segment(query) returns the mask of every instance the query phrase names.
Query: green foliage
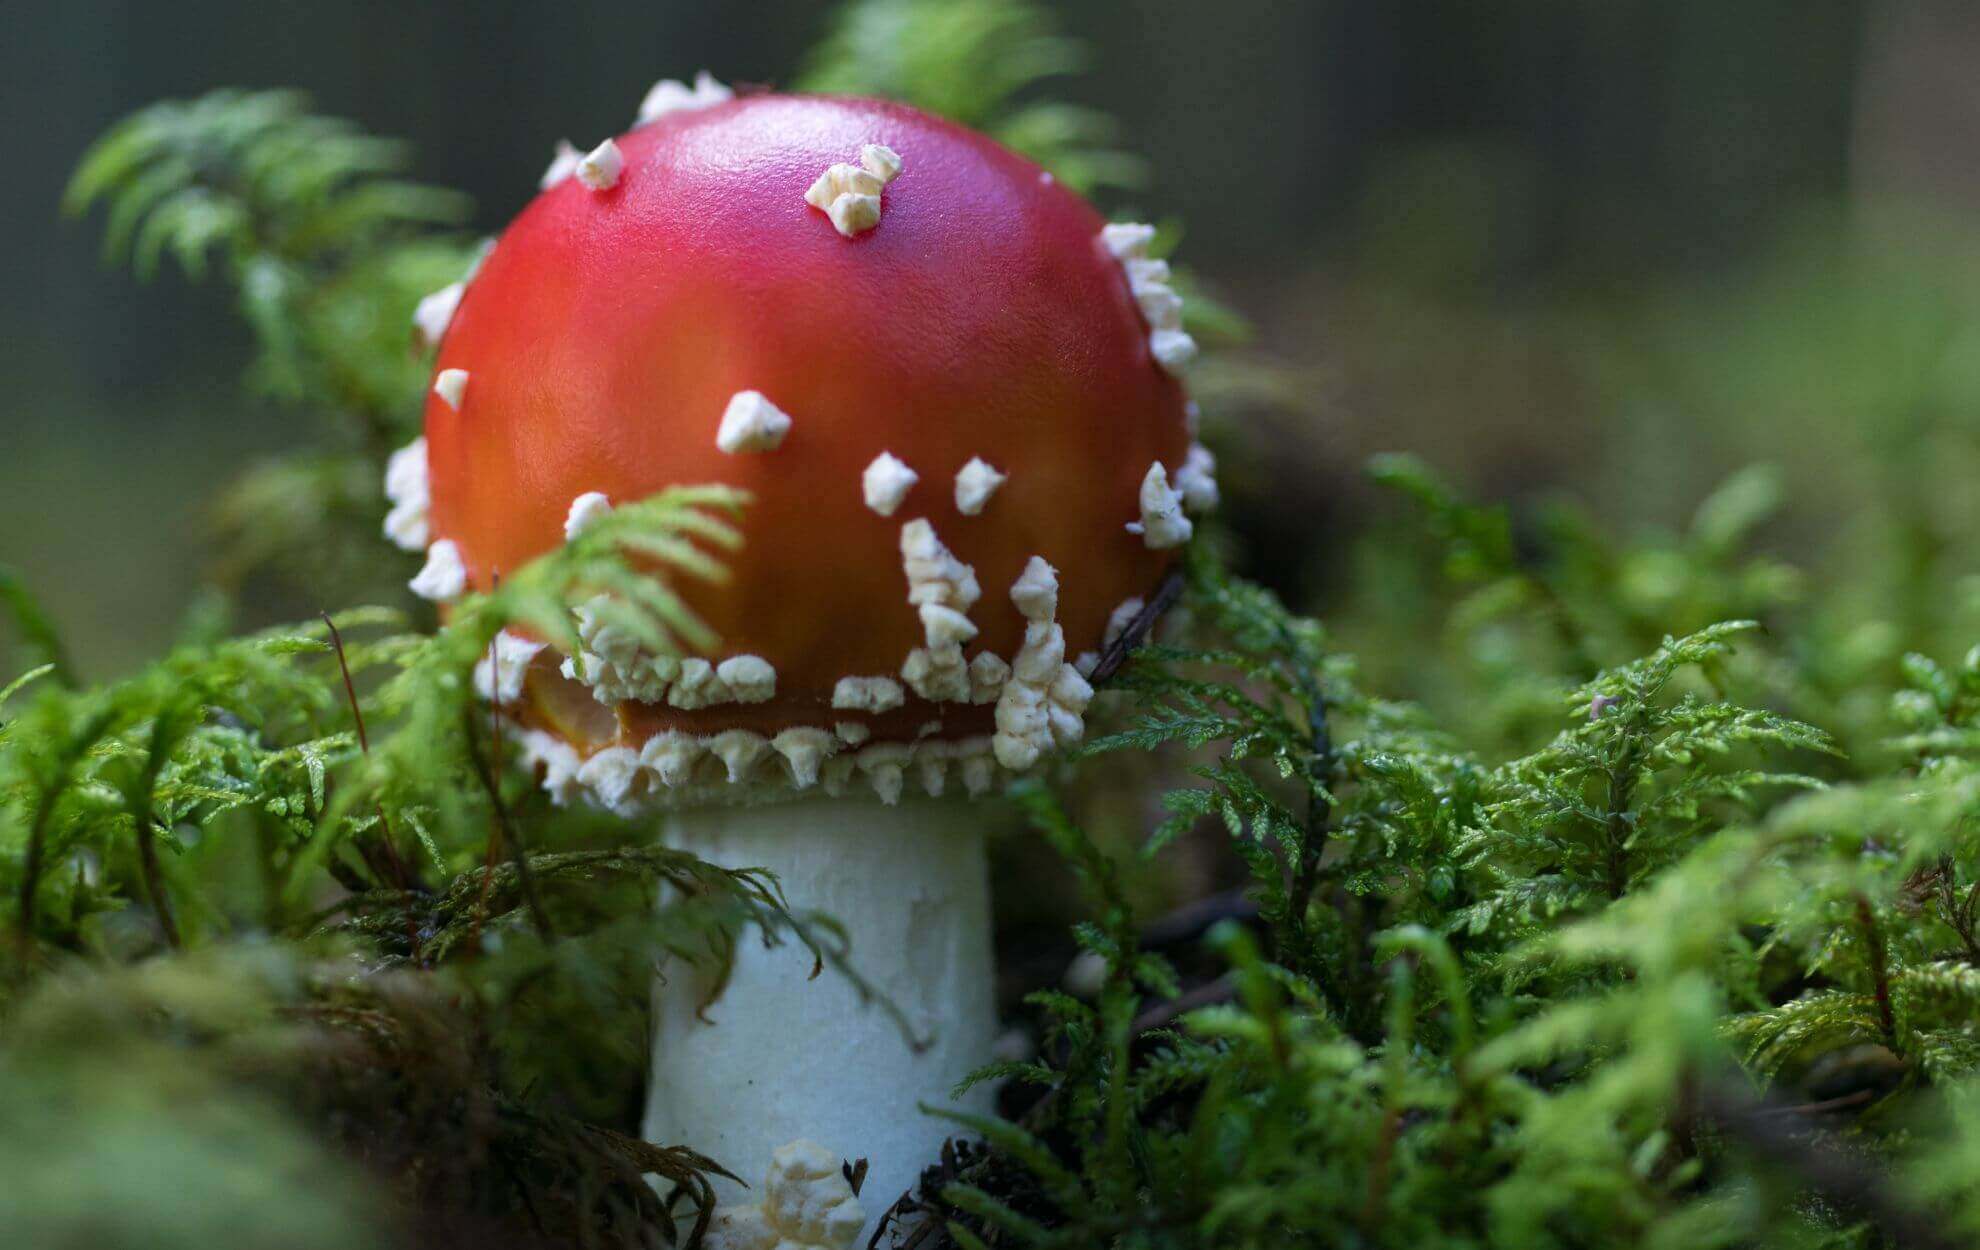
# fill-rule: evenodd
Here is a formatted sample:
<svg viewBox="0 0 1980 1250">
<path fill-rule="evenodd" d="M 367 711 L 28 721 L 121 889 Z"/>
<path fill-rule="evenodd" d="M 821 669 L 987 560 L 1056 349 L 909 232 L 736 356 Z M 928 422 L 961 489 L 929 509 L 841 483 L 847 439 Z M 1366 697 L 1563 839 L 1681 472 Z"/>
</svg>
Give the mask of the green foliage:
<svg viewBox="0 0 1980 1250">
<path fill-rule="evenodd" d="M 1724 824 L 1729 812 L 1750 808 L 1762 787 L 1821 785 L 1812 778 L 1754 768 L 1721 767 L 1728 758 L 1767 748 L 1831 749 L 1820 730 L 1776 714 L 1690 694 L 1668 702 L 1660 698 L 1682 668 L 1694 666 L 1709 672 L 1730 654 L 1735 638 L 1756 628 L 1753 622 L 1728 622 L 1664 644 L 1649 656 L 1600 675 L 1568 696 L 1568 713 L 1579 722 L 1539 750 L 1499 767 L 1486 785 L 1495 797 L 1483 811 L 1482 827 L 1452 848 L 1462 863 L 1491 882 L 1484 898 L 1465 913 L 1464 923 L 1475 932 L 1503 922 L 1520 931 L 1591 911 L 1602 900 L 1613 902 L 1682 855 L 1704 832 Z"/>
<path fill-rule="evenodd" d="M 985 1119 L 924 1178 L 921 1247 L 1871 1247 L 1960 1244 L 1980 1235 L 1980 660 L 1969 647 L 1949 530 L 1898 464 L 1882 476 L 1866 576 L 1803 571 L 1759 547 L 1785 489 L 1770 467 L 1734 474 L 1674 530 L 1615 535 L 1579 506 L 1481 507 L 1413 458 L 1388 456 L 1372 472 L 1412 507 L 1356 556 L 1367 595 L 1322 626 L 1224 565 L 1232 536 L 1211 531 L 1187 554 L 1186 629 L 1136 650 L 1109 683 L 1085 771 L 1137 780 L 1110 822 L 1137 830 L 1140 853 L 1118 854 L 1039 780 L 1013 793 L 1085 901 L 1070 940 L 1102 976 L 1026 997 L 1037 1052 L 975 1074 L 1005 1081 L 1004 1118 Z M 0 706 L 0 1223 L 26 1245 L 654 1245 L 693 1240 L 722 1161 L 629 1137 L 645 1058 L 644 1011 L 655 957 L 722 968 L 744 930 L 811 950 L 820 966 L 866 990 L 834 920 L 792 911 L 772 877 L 652 846 L 614 817 L 556 805 L 516 767 L 471 672 L 505 625 L 572 650 L 574 604 L 664 653 L 713 643 L 674 588 L 720 575 L 740 496 L 701 488 L 626 506 L 424 631 L 391 605 L 230 637 L 224 594 L 190 620 L 177 649 L 120 683 L 79 688 L 56 631 L 19 581 L 0 572 L 0 597 L 20 639 Z M 404 577 L 378 538 L 380 460 L 412 431 L 426 370 L 404 343 L 413 300 L 471 263 L 456 198 L 399 180 L 400 148 L 307 113 L 293 94 L 225 92 L 147 110 L 105 137 L 75 176 L 69 208 L 107 207 L 110 254 L 232 282 L 259 346 L 253 382 L 326 418 L 319 443 L 258 469 L 223 495 L 228 581 L 273 568 L 342 603 Z M 1043 5 L 866 0 L 843 9 L 805 85 L 893 94 L 990 130 L 1088 188 L 1134 181 L 1099 120 L 1042 92 L 1081 60 Z M 1224 354 L 1194 388 L 1211 416 L 1270 397 L 1284 375 Z M 1233 888 L 1145 925 L 1146 901 L 1198 889 L 1207 873 Z"/>
<path fill-rule="evenodd" d="M 12 569 L 0 566 L 0 599 L 30 654 L 42 661 L 48 672 L 64 685 L 74 685 L 76 678 L 56 628 Z M 4 705 L 5 697 L 0 695 L 0 705 Z M 5 694 L 14 692 L 10 685 Z"/>
<path fill-rule="evenodd" d="M 1111 971 L 1091 1002 L 1057 992 L 1034 996 L 1044 1039 L 1039 1060 L 991 1070 L 1044 1090 L 1015 1121 L 979 1125 L 991 1152 L 947 1174 L 936 1206 L 958 1246 L 1480 1246 L 1909 1244 L 1940 1217 L 1882 1196 L 1883 1184 L 1856 1159 L 1878 1151 L 1967 1220 L 1968 1183 L 1949 1185 L 1912 1125 L 1942 1097 L 1963 1099 L 1977 1006 L 1971 956 L 1974 775 L 1938 755 L 1907 776 L 1833 787 L 1770 767 L 1771 758 L 1833 751 L 1826 734 L 1789 716 L 1680 688 L 1688 673 L 1727 683 L 1735 645 L 1755 646 L 1750 623 L 1714 625 L 1596 674 L 1561 701 L 1568 725 L 1540 749 L 1489 767 L 1409 709 L 1369 697 L 1314 624 L 1196 555 L 1191 577 L 1200 626 L 1221 648 L 1147 647 L 1118 679 L 1138 710 L 1093 753 L 1177 744 L 1204 785 L 1172 791 L 1148 849 L 1214 833 L 1244 860 L 1257 921 L 1213 929 L 1207 942 L 1222 964 L 1194 986 L 1145 950 L 1112 865 L 1041 790 L 1027 796 L 1035 821 L 1076 868 L 1099 922 L 1078 936 Z M 1905 751 L 1958 748 L 1980 679 L 1916 661 L 1898 705 L 1931 722 L 1898 742 Z M 1772 1106 L 1737 1074 L 1740 1063 L 1755 1077 L 1798 1088 L 1809 1109 Z M 1489 551 L 1492 529 L 1468 518 L 1444 537 Z M 1824 1111 L 1815 1140 L 1786 1126 Z M 1837 1132 L 1852 1138 L 1848 1154 L 1821 1142 Z"/>
<path fill-rule="evenodd" d="M 257 379 L 286 398 L 348 400 L 379 410 L 402 402 L 416 364 L 379 369 L 401 354 L 380 350 L 386 341 L 403 344 L 409 303 L 427 287 L 393 290 L 447 262 L 428 244 L 413 245 L 419 226 L 458 224 L 466 215 L 468 203 L 458 194 L 390 177 L 407 164 L 406 145 L 363 134 L 349 122 L 308 114 L 304 97 L 288 91 L 218 91 L 191 101 L 157 103 L 117 125 L 87 153 L 64 194 L 65 211 L 79 214 L 100 203 L 108 207 L 104 255 L 131 263 L 141 278 L 152 276 L 167 251 L 192 278 L 204 277 L 210 256 L 218 251 L 241 295 L 243 316 L 261 341 Z"/>
<path fill-rule="evenodd" d="M 310 410 L 322 422 L 323 443 L 267 460 L 221 493 L 215 508 L 225 541 L 219 570 L 230 584 L 259 571 L 271 571 L 323 598 L 378 597 L 406 575 L 381 577 L 365 539 L 376 533 L 383 459 L 413 434 L 428 376 L 427 362 L 409 349 L 411 314 L 420 298 L 462 275 L 477 247 L 449 231 L 469 215 L 465 196 L 395 177 L 410 159 L 405 144 L 365 134 L 350 122 L 313 115 L 298 92 L 220 90 L 192 100 L 153 104 L 113 128 L 87 152 L 65 193 L 64 210 L 78 215 L 100 205 L 106 210 L 105 255 L 149 277 L 168 254 L 196 281 L 216 258 L 258 346 L 250 377 L 260 393 Z"/>
<path fill-rule="evenodd" d="M 1119 127 L 1108 114 L 1052 96 L 1048 85 L 1084 69 L 1089 52 L 1082 42 L 1063 33 L 1057 17 L 1047 5 L 1010 0 L 856 0 L 842 5 L 793 86 L 798 90 L 895 98 L 984 132 L 1049 169 L 1060 182 L 1083 194 L 1102 197 L 1135 191 L 1148 181 L 1143 159 L 1113 146 Z M 1248 322 L 1185 268 L 1177 266 L 1174 285 L 1183 296 L 1187 329 L 1207 346 L 1237 346 L 1251 337 Z M 1208 406 L 1228 394 L 1253 396 L 1271 390 L 1282 368 L 1261 360 L 1248 360 L 1234 377 L 1212 368 L 1201 370 L 1194 392 Z M 1165 222 L 1155 250 L 1166 256 L 1181 238 L 1179 223 Z"/>
<path fill-rule="evenodd" d="M 795 85 L 799 90 L 877 96 L 904 100 L 987 133 L 1051 169 L 1063 182 L 1079 191 L 1139 186 L 1145 175 L 1141 159 L 1111 147 L 1116 131 L 1111 119 L 1095 110 L 1037 96 L 1038 83 L 1077 72 L 1087 61 L 1084 46 L 1059 32 L 1057 21 L 1046 6 L 997 0 L 863 0 L 843 6 Z"/>
<path fill-rule="evenodd" d="M 640 1070 L 640 1018 L 655 954 L 722 968 L 745 925 L 776 941 L 796 941 L 858 984 L 836 923 L 791 912 L 769 876 L 715 868 L 681 852 L 615 845 L 624 832 L 593 816 L 551 808 L 532 779 L 502 770 L 498 734 L 473 696 L 472 670 L 498 629 L 513 624 L 574 644 L 569 605 L 610 593 L 612 622 L 660 650 L 709 642 L 707 630 L 667 587 L 671 576 L 721 576 L 712 555 L 735 542 L 724 516 L 742 503 L 731 490 L 681 489 L 618 510 L 579 540 L 514 572 L 494 593 L 464 601 L 445 630 L 408 634 L 396 613 L 369 609 L 217 642 L 191 642 L 127 681 L 86 691 L 58 687 L 44 664 L 7 690 L 0 736 L 0 920 L 16 953 L 0 983 L 0 1008 L 20 1027 L 64 978 L 142 960 L 181 991 L 211 962 L 276 937 L 280 995 L 240 1007 L 251 1018 L 301 1011 L 333 1034 L 310 1045 L 368 1045 L 362 1089 L 334 1089 L 303 1080 L 309 1047 L 286 1041 L 285 1099 L 327 1098 L 326 1116 L 416 1115 L 404 1102 L 429 1064 L 447 1068 L 452 1096 L 486 1104 L 493 1122 L 436 1099 L 424 1149 L 452 1159 L 474 1138 L 522 1179 L 508 1186 L 483 1173 L 409 1176 L 404 1200 L 497 1219 L 542 1218 L 547 1189 L 563 1196 L 565 1226 L 649 1245 L 674 1219 L 639 1176 L 659 1170 L 705 1206 L 707 1159 L 648 1146 L 571 1117 L 615 1114 L 626 1075 Z M 92 1123 L 91 1134 L 125 1134 L 129 1098 L 174 1097 L 182 1082 L 222 1084 L 245 1041 L 231 1025 L 203 1023 L 199 999 L 132 1014 L 127 1049 L 156 1050 L 174 1036 L 210 1037 L 225 1050 L 154 1091 L 137 1084 Z M 347 949 L 364 954 L 370 980 L 389 967 L 416 971 L 459 1017 L 441 1031 L 396 994 L 367 989 L 354 1008 L 349 977 L 309 977 L 281 962 L 331 959 Z M 218 1100 L 212 1128 L 182 1120 L 158 1138 L 224 1169 L 240 1169 L 210 1137 L 253 1130 L 272 1110 Z M 45 1055 L 0 1083 L 7 1098 L 40 1090 Z M 185 1192 L 188 1238 L 207 1202 L 225 1207 L 231 1190 Z M 298 1143 L 295 1169 L 343 1169 Z M 104 1150 L 105 1139 L 83 1135 L 69 1149 Z M 133 982 L 99 985 L 102 994 L 136 993 Z M 428 1053 L 443 1035 L 456 1056 Z M 595 1026 L 573 1040 L 574 1020 Z"/>
</svg>

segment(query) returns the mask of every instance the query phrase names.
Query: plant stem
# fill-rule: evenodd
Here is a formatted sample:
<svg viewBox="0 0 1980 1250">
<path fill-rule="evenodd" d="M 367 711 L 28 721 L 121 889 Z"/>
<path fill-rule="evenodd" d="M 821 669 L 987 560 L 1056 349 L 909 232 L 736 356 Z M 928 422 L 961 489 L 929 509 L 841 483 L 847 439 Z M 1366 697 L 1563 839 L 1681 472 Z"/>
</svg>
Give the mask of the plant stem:
<svg viewBox="0 0 1980 1250">
<path fill-rule="evenodd" d="M 75 770 L 90 746 L 105 735 L 116 720 L 110 711 L 99 712 L 68 745 L 50 785 L 42 794 L 31 823 L 24 858 L 22 878 L 18 893 L 18 929 L 24 948 L 32 946 L 39 880 L 44 868 L 47 835 L 58 803 L 71 784 Z"/>
<path fill-rule="evenodd" d="M 32 945 L 35 921 L 36 894 L 43 864 L 46 829 L 62 787 L 57 786 L 44 793 L 31 826 L 24 859 L 23 874 L 18 897 L 18 928 L 24 947 Z"/>
<path fill-rule="evenodd" d="M 1886 1045 L 1895 1052 L 1897 1048 L 1897 1032 L 1891 1000 L 1886 948 L 1881 930 L 1876 923 L 1874 911 L 1868 898 L 1859 893 L 1855 898 L 1857 917 L 1864 931 L 1870 959 L 1874 995 L 1878 1011 L 1880 1028 Z"/>
<path fill-rule="evenodd" d="M 1604 828 L 1605 888 L 1610 900 L 1621 899 L 1629 886 L 1629 815 L 1638 764 L 1643 748 L 1642 736 L 1636 723 L 1622 727 L 1618 755 L 1607 771 L 1608 803 Z"/>
<path fill-rule="evenodd" d="M 169 898 L 164 885 L 156 850 L 153 824 L 149 820 L 139 822 L 136 838 L 141 871 L 153 910 L 168 945 L 174 949 L 182 949 L 182 942 Z"/>
<path fill-rule="evenodd" d="M 1320 877 L 1320 868 L 1334 809 L 1327 784 L 1335 764 L 1327 699 L 1315 673 L 1303 664 L 1293 664 L 1293 675 L 1307 709 L 1309 746 L 1306 774 L 1307 805 L 1298 860 L 1292 867 L 1288 896 L 1288 917 L 1304 943 L 1307 936 L 1306 914 Z M 1297 654 L 1288 631 L 1281 626 L 1280 631 L 1287 653 Z"/>
<path fill-rule="evenodd" d="M 419 885 L 398 854 L 382 798 L 375 806 L 380 825 L 378 838 L 358 838 L 359 853 L 381 880 L 388 880 L 404 895 L 419 889 Z M 361 754 L 369 756 L 368 734 L 340 632 L 327 611 L 319 613 L 329 632 L 358 736 Z M 408 906 L 405 913 L 405 923 L 408 957 L 418 963 L 422 946 L 412 908 Z M 373 846 L 382 846 L 387 873 L 381 873 L 371 854 Z"/>
<path fill-rule="evenodd" d="M 506 845 L 517 871 L 518 882 L 534 926 L 541 937 L 548 940 L 555 934 L 538 896 L 526 849 L 511 823 L 499 793 L 497 779 L 482 756 L 475 739 L 475 713 L 471 705 L 464 713 L 468 749 L 467 754 L 475 773 L 491 804 L 494 824 L 493 836 Z"/>
<path fill-rule="evenodd" d="M 1142 609 L 1114 641 L 1103 650 L 1089 680 L 1096 686 L 1113 676 L 1125 662 L 1129 654 L 1144 641 L 1161 616 L 1183 596 L 1186 584 L 1184 575 L 1179 571 L 1169 575 L 1148 600 Z"/>
</svg>

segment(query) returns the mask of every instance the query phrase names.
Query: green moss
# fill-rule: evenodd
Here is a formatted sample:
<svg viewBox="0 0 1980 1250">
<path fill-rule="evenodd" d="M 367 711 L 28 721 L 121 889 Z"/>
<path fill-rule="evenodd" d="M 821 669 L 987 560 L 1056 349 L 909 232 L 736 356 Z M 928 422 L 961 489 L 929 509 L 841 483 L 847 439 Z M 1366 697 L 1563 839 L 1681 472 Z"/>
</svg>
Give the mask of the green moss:
<svg viewBox="0 0 1980 1250">
<path fill-rule="evenodd" d="M 1804 569 L 1756 545 L 1786 488 L 1765 466 L 1733 476 L 1678 531 L 1614 534 L 1574 507 L 1525 516 L 1470 502 L 1411 457 L 1383 457 L 1372 469 L 1412 510 L 1361 543 L 1361 593 L 1325 628 L 1227 569 L 1235 537 L 1209 527 L 1189 556 L 1184 634 L 1137 650 L 1108 683 L 1113 711 L 1085 749 L 1084 777 L 1018 788 L 1052 863 L 1083 891 L 1071 938 L 1106 974 L 1083 994 L 1039 974 L 1022 1006 L 1037 1053 L 976 1075 L 1007 1080 L 1006 1119 L 971 1121 L 912 1205 L 935 1222 L 920 1246 L 1501 1247 L 1954 1245 L 1980 1237 L 1980 843 L 1980 651 L 1952 660 L 1971 624 L 1959 553 L 1903 471 L 1875 473 L 1876 513 L 1909 522 L 1861 527 L 1848 562 Z M 56 632 L 15 579 L 0 579 L 21 643 L 0 701 L 0 1225 L 30 1246 L 649 1245 L 690 1232 L 720 1161 L 634 1141 L 653 953 L 719 967 L 745 926 L 810 947 L 829 976 L 858 976 L 832 918 L 791 914 L 772 879 L 643 845 L 621 820 L 550 806 L 531 779 L 501 768 L 468 675 L 499 627 L 514 621 L 569 647 L 571 604 L 610 590 L 618 625 L 663 651 L 709 640 L 666 585 L 715 573 L 741 498 L 702 489 L 626 507 L 429 630 L 390 605 L 230 638 L 223 587 L 164 659 L 114 686 L 77 687 Z M 109 134 L 76 175 L 70 206 L 108 205 L 112 252 L 231 281 L 262 349 L 251 381 L 322 417 L 319 443 L 219 491 L 232 539 L 224 581 L 270 571 L 350 602 L 403 579 L 377 538 L 379 463 L 414 425 L 425 368 L 403 351 L 412 301 L 467 263 L 455 197 L 399 181 L 399 149 L 307 113 L 294 95 L 227 92 L 148 110 Z M 812 85 L 897 92 L 1003 134 L 1089 188 L 1131 180 L 1101 125 L 1038 94 L 1078 58 L 1041 6 L 867 1 L 850 6 L 809 70 Z M 1269 402 L 1285 376 L 1256 358 L 1222 357 L 1198 390 L 1210 421 Z M 1151 918 L 1147 902 L 1199 889 L 1205 872 L 1227 889 L 1211 908 Z"/>
</svg>

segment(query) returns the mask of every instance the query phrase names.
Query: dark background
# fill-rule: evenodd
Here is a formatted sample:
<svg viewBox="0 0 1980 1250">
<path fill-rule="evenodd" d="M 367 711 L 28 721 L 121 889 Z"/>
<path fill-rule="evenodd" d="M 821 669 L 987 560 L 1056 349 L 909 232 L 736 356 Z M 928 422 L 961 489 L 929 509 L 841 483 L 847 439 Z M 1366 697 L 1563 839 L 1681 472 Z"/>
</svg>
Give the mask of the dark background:
<svg viewBox="0 0 1980 1250">
<path fill-rule="evenodd" d="M 1181 256 L 1260 325 L 1256 351 L 1279 371 L 1273 415 L 1219 430 L 1239 534 L 1273 553 L 1273 579 L 1321 607 L 1343 593 L 1344 551 L 1372 506 L 1357 474 L 1367 451 L 1407 446 L 1489 493 L 1515 499 L 1563 491 L 1632 522 L 1679 518 L 1721 473 L 1758 455 L 1784 460 L 1801 485 L 1832 491 L 1837 432 L 1875 415 L 1794 391 L 1795 360 L 1834 366 L 1823 340 L 1743 346 L 1742 336 L 1854 284 L 1837 252 L 1866 237 L 1955 237 L 1980 164 L 1980 7 L 1946 0 L 1217 0 L 1092 1 L 1058 5 L 1065 28 L 1090 44 L 1091 71 L 1060 89 L 1119 118 L 1121 144 L 1150 158 L 1151 185 L 1121 203 L 1188 224 Z M 553 141 L 618 132 L 650 81 L 707 67 L 728 81 L 786 82 L 825 27 L 830 5 L 783 2 L 348 3 L 15 1 L 0 19 L 0 275 L 0 556 L 36 584 L 96 675 L 123 669 L 166 639 L 201 572 L 202 500 L 251 454 L 300 438 L 294 412 L 241 399 L 236 380 L 248 346 L 221 288 L 193 288 L 171 271 L 144 287 L 98 261 L 99 224 L 61 220 L 57 200 L 78 153 L 109 124 L 145 102 L 225 85 L 305 87 L 321 109 L 417 144 L 416 176 L 473 194 L 477 227 L 493 231 L 528 198 Z"/>
</svg>

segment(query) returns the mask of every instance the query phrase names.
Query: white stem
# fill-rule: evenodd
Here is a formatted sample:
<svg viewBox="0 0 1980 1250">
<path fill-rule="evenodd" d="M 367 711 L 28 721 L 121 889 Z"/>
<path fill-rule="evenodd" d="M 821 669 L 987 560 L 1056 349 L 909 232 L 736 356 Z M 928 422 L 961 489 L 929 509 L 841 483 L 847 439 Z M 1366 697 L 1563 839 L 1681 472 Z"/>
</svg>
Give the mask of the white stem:
<svg viewBox="0 0 1980 1250">
<path fill-rule="evenodd" d="M 998 804 L 907 798 L 894 806 L 848 797 L 693 810 L 667 816 L 663 840 L 726 867 L 757 866 L 776 872 L 793 909 L 827 912 L 847 928 L 852 967 L 905 1014 L 915 1046 L 892 1015 L 829 971 L 811 980 L 812 956 L 794 940 L 768 950 L 753 932 L 739 942 L 731 980 L 719 999 L 697 1015 L 708 981 L 677 962 L 663 967 L 654 993 L 652 1070 L 643 1132 L 649 1141 L 694 1146 L 744 1178 L 757 1191 L 772 1152 L 797 1138 L 812 1138 L 846 1159 L 870 1161 L 862 1196 L 869 1226 L 937 1160 L 942 1142 L 964 1130 L 920 1111 L 917 1104 L 986 1112 L 992 1091 L 980 1086 L 960 1101 L 950 1096 L 954 1083 L 990 1057 L 996 1029 L 985 831 L 1007 818 Z M 721 1202 L 752 1201 L 738 1186 L 717 1180 Z"/>
</svg>

